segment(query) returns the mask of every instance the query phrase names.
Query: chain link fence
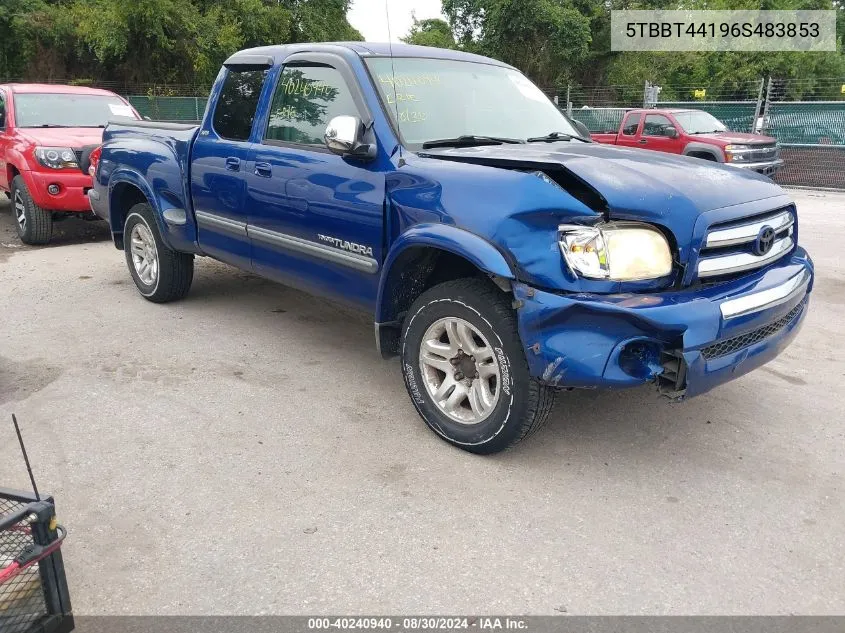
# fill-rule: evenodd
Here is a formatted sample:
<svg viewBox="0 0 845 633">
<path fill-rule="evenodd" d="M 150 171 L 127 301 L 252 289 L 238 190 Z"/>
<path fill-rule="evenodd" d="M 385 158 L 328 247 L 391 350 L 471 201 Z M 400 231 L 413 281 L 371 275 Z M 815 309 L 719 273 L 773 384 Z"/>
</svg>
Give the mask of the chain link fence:
<svg viewBox="0 0 845 633">
<path fill-rule="evenodd" d="M 561 107 L 565 107 L 572 117 L 582 122 L 594 133 L 616 133 L 627 109 L 648 107 L 696 109 L 708 112 L 721 121 L 732 131 L 769 135 L 777 139 L 784 165 L 773 178 L 782 185 L 821 188 L 845 189 L 845 77 L 825 79 L 788 79 L 764 78 L 748 82 L 740 82 L 711 89 L 707 86 L 681 85 L 659 86 L 655 93 L 651 84 L 635 86 L 566 86 L 551 93 Z M 658 99 L 650 101 L 648 97 L 656 94 Z"/>
</svg>

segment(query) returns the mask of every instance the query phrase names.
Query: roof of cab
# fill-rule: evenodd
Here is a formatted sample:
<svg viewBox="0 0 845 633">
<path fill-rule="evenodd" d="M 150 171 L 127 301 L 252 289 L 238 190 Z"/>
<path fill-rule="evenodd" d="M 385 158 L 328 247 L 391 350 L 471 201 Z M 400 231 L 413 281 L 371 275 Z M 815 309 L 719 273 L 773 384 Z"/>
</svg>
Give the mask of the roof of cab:
<svg viewBox="0 0 845 633">
<path fill-rule="evenodd" d="M 58 84 L 16 83 L 5 84 L 14 93 L 64 94 L 96 95 L 111 96 L 115 96 L 114 93 L 107 90 L 82 86 L 74 86 Z"/>
<path fill-rule="evenodd" d="M 305 52 L 333 52 L 340 48 L 347 49 L 356 53 L 362 57 L 388 57 L 392 55 L 397 58 L 408 57 L 439 59 L 482 63 L 510 68 L 514 67 L 497 60 L 479 55 L 453 50 L 399 43 L 391 45 L 386 43 L 352 42 L 328 42 L 326 43 L 307 43 L 266 46 L 242 50 L 230 56 L 226 63 L 236 62 L 237 58 L 242 55 L 263 55 L 272 57 L 276 64 L 280 63 L 291 54 Z"/>
</svg>

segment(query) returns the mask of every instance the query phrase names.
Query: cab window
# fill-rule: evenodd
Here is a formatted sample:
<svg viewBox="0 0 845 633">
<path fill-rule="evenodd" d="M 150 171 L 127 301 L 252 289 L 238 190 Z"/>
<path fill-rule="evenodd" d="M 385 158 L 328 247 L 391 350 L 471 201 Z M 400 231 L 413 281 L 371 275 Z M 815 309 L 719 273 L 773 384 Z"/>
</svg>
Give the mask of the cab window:
<svg viewBox="0 0 845 633">
<path fill-rule="evenodd" d="M 669 127 L 673 127 L 672 123 L 666 116 L 653 114 L 646 115 L 646 118 L 643 127 L 643 135 L 663 137 L 668 136 L 665 130 Z"/>
<path fill-rule="evenodd" d="M 6 109 L 5 98 L 4 94 L 0 91 L 0 130 L 4 130 L 6 126 Z"/>
<path fill-rule="evenodd" d="M 635 135 L 641 119 L 641 114 L 637 113 L 631 114 L 626 118 L 621 134 L 631 136 Z"/>
<path fill-rule="evenodd" d="M 245 141 L 249 139 L 259 99 L 267 72 L 266 70 L 255 70 L 237 71 L 229 70 L 226 77 L 217 102 L 213 118 L 213 127 L 219 136 L 228 140 Z"/>
<path fill-rule="evenodd" d="M 327 65 L 307 64 L 285 66 L 280 76 L 273 98 L 264 142 L 305 145 L 324 147 L 324 135 L 328 122 L 333 118 L 341 115 L 360 116 L 347 84 L 338 70 Z"/>
</svg>

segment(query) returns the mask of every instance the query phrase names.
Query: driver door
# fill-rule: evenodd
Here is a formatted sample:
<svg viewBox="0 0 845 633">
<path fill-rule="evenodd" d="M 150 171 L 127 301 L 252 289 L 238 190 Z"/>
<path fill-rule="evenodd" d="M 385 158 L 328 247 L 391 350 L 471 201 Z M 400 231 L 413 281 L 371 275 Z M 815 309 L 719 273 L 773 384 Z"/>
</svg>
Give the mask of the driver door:
<svg viewBox="0 0 845 633">
<path fill-rule="evenodd" d="M 304 57 L 298 54 L 294 61 L 288 60 L 278 76 L 261 143 L 254 145 L 250 161 L 251 171 L 247 178 L 247 207 L 253 266 L 260 273 L 305 290 L 370 308 L 376 300 L 379 268 L 383 258 L 383 214 L 385 195 L 385 180 L 375 161 L 343 157 L 330 152 L 322 140 L 328 123 L 334 117 L 344 115 L 356 116 L 366 123 L 370 118 L 354 77 L 341 58 L 330 55 Z"/>
</svg>

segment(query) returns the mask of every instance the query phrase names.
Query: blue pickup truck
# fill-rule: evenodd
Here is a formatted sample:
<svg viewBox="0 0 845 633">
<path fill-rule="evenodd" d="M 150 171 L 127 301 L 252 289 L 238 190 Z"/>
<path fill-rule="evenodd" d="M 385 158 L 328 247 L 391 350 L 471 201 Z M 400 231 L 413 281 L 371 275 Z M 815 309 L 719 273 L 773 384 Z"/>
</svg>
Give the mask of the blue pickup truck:
<svg viewBox="0 0 845 633">
<path fill-rule="evenodd" d="M 237 52 L 224 63 L 212 90 L 202 123 L 195 125 L 118 121 L 106 127 L 102 146 L 91 152 L 91 208 L 109 222 L 116 247 L 124 251 L 129 271 L 142 296 L 157 303 L 180 299 L 190 290 L 195 256 L 206 256 L 372 313 L 377 348 L 386 359 L 398 355 L 410 400 L 429 427 L 449 443 L 475 453 L 493 453 L 512 446 L 543 425 L 558 390 L 576 388 L 626 388 L 650 383 L 675 400 L 699 394 L 768 362 L 792 341 L 806 314 L 813 281 L 813 261 L 798 244 L 797 208 L 787 194 L 767 178 L 753 172 L 679 156 L 599 145 L 582 136 L 546 96 L 515 68 L 485 57 L 425 47 L 337 43 L 263 47 Z"/>
</svg>

